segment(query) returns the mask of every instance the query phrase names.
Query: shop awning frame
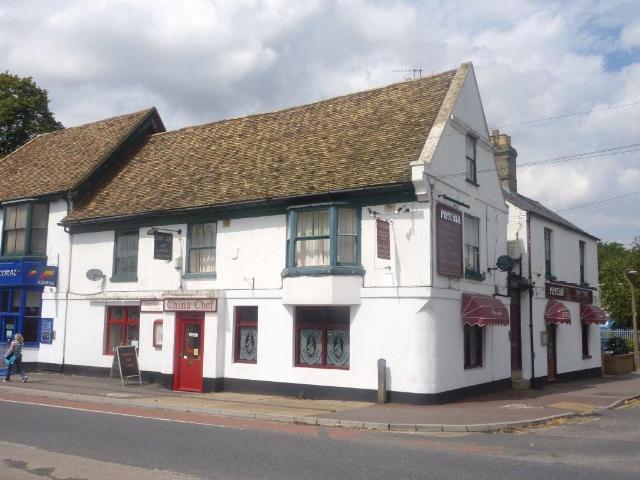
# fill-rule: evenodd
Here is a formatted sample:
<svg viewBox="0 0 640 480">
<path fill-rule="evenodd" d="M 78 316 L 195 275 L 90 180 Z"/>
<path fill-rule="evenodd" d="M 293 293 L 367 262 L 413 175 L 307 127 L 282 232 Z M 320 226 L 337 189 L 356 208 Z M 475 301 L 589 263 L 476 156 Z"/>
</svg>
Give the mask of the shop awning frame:
<svg viewBox="0 0 640 480">
<path fill-rule="evenodd" d="M 499 300 L 491 296 L 476 294 L 462 293 L 462 319 L 464 324 L 483 327 L 487 325 L 495 325 L 508 326 L 510 323 L 509 312 L 506 306 Z"/>
<path fill-rule="evenodd" d="M 571 315 L 569 310 L 562 302 L 555 300 L 548 300 L 544 316 L 546 323 L 563 324 L 571 324 Z"/>
<path fill-rule="evenodd" d="M 607 318 L 605 312 L 596 305 L 588 304 L 580 304 L 580 316 L 582 324 L 599 324 L 601 325 L 607 323 Z"/>
</svg>

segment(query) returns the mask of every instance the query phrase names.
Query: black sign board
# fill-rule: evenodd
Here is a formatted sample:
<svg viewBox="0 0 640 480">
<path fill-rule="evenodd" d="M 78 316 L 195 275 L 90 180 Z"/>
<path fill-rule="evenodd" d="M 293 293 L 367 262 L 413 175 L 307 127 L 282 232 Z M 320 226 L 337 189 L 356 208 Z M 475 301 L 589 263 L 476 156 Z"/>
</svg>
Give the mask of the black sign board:
<svg viewBox="0 0 640 480">
<path fill-rule="evenodd" d="M 381 219 L 376 219 L 377 239 L 377 258 L 384 259 L 391 260 L 390 251 L 390 225 L 388 221 Z"/>
<path fill-rule="evenodd" d="M 173 236 L 171 233 L 161 232 L 154 232 L 154 259 L 171 261 L 172 259 Z"/>
<path fill-rule="evenodd" d="M 437 272 L 441 275 L 459 278 L 463 276 L 462 212 L 440 203 L 438 203 L 436 209 Z"/>
<path fill-rule="evenodd" d="M 110 376 L 110 385 L 111 383 L 111 378 L 115 369 L 120 374 L 122 386 L 124 386 L 124 380 L 134 377 L 138 377 L 140 385 L 141 383 L 141 377 L 138 362 L 136 347 L 132 345 L 128 346 L 117 346 L 114 356 Z"/>
<path fill-rule="evenodd" d="M 546 281 L 545 286 L 545 294 L 546 298 L 559 299 L 583 303 L 592 304 L 593 302 L 593 293 L 591 290 L 568 285 L 550 283 Z"/>
</svg>

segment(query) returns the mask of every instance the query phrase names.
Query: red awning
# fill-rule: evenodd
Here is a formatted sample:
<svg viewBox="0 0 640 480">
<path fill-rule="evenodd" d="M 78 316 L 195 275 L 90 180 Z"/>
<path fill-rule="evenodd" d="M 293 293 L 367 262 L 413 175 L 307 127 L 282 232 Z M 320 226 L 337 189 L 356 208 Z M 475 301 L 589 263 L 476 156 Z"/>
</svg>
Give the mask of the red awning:
<svg viewBox="0 0 640 480">
<path fill-rule="evenodd" d="M 500 300 L 486 295 L 477 295 L 466 293 L 462 293 L 462 316 L 464 324 L 481 326 L 490 325 L 501 325 L 508 326 L 510 322 L 508 310 Z"/>
<path fill-rule="evenodd" d="M 580 306 L 581 322 L 584 324 L 594 323 L 595 324 L 605 324 L 607 320 L 605 314 L 602 309 L 594 305 L 586 304 L 581 304 Z"/>
<path fill-rule="evenodd" d="M 562 303 L 558 301 L 554 300 L 549 300 L 545 312 L 545 321 L 548 323 L 553 323 L 560 324 L 558 323 L 571 324 L 571 317 L 570 312 L 566 306 Z"/>
</svg>

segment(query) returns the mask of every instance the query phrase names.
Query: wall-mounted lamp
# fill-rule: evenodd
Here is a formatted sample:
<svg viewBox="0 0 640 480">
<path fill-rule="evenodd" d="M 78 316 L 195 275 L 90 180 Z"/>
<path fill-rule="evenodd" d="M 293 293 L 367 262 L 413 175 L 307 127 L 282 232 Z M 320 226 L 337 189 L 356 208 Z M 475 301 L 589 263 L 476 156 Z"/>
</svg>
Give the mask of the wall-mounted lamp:
<svg viewBox="0 0 640 480">
<path fill-rule="evenodd" d="M 148 235 L 155 235 L 156 232 L 176 233 L 181 236 L 182 230 L 180 229 L 176 229 L 178 230 L 172 229 L 168 229 L 156 227 L 151 227 L 153 228 L 148 229 L 146 233 Z"/>
</svg>

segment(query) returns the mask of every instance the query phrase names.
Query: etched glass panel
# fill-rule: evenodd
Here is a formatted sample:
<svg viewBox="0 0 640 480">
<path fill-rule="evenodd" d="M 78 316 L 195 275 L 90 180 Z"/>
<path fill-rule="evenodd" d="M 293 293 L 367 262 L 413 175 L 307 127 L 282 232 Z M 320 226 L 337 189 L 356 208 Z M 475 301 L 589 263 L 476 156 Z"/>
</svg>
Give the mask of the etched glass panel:
<svg viewBox="0 0 640 480">
<path fill-rule="evenodd" d="M 349 332 L 344 330 L 327 330 L 327 365 L 345 366 L 349 366 L 349 354 L 350 350 L 349 345 Z"/>
<path fill-rule="evenodd" d="M 249 361 L 257 361 L 257 334 L 258 336 L 257 328 L 253 327 L 242 327 L 240 330 L 240 349 L 239 356 L 240 360 Z"/>
<path fill-rule="evenodd" d="M 301 329 L 300 334 L 300 364 L 316 365 L 322 363 L 322 334 L 320 329 Z"/>
</svg>

